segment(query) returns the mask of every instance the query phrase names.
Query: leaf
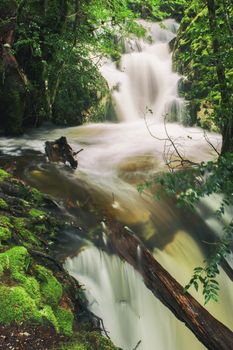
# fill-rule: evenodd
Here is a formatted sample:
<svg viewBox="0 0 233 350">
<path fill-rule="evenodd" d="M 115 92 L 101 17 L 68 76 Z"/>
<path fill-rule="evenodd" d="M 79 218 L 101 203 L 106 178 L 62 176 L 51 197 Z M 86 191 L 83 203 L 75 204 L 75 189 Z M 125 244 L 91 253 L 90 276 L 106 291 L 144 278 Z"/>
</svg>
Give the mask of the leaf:
<svg viewBox="0 0 233 350">
<path fill-rule="evenodd" d="M 198 292 L 198 287 L 199 289 L 198 283 L 195 281 L 193 282 L 195 290 Z"/>
</svg>

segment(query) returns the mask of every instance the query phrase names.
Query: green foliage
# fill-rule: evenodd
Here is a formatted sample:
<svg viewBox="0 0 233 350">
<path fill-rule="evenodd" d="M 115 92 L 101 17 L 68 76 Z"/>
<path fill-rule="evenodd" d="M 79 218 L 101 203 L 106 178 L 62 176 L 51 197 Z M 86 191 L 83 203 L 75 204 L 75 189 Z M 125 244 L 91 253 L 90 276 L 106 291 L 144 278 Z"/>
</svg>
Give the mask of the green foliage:
<svg viewBox="0 0 233 350">
<path fill-rule="evenodd" d="M 176 19 L 180 21 L 183 15 L 184 10 L 187 5 L 187 1 L 185 0 L 163 0 L 165 1 L 159 0 L 128 0 L 129 7 L 135 12 L 139 14 L 139 16 L 147 19 L 162 20 L 171 17 Z"/>
<path fill-rule="evenodd" d="M 187 2 L 185 12 L 182 19 L 175 46 L 175 50 L 173 55 L 175 62 L 174 66 L 185 78 L 180 87 L 180 91 L 189 102 L 190 119 L 192 124 L 197 123 L 206 128 L 221 131 L 224 135 L 224 130 L 227 124 L 233 125 L 231 114 L 233 103 L 232 97 L 233 87 L 231 76 L 232 66 L 232 39 L 233 15 L 231 3 L 228 1 L 220 2 L 215 1 L 216 11 L 213 25 L 210 24 L 210 15 L 206 2 L 191 1 Z M 229 132 L 228 137 L 232 137 Z"/>
<path fill-rule="evenodd" d="M 53 111 L 53 120 L 56 124 L 65 125 L 78 125 L 90 119 L 88 112 L 91 107 L 97 112 L 100 101 L 108 92 L 107 85 L 97 70 L 97 68 L 90 60 L 85 57 L 86 51 L 81 47 L 77 47 L 71 51 L 70 63 L 65 66 L 61 74 L 61 83 L 54 102 Z M 95 121 L 95 113 L 92 114 L 91 119 Z M 56 69 L 55 65 L 52 69 Z"/>
</svg>

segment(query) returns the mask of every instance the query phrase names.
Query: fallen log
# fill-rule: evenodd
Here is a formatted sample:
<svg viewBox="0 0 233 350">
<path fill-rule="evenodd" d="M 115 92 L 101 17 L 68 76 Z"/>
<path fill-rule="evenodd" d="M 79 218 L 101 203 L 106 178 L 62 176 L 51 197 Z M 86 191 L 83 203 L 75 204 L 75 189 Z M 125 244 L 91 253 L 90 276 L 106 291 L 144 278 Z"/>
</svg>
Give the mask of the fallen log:
<svg viewBox="0 0 233 350">
<path fill-rule="evenodd" d="M 80 150 L 76 152 L 73 151 L 71 147 L 68 143 L 66 137 L 63 136 L 58 139 L 54 141 L 46 141 L 45 144 L 45 152 L 50 162 L 61 162 L 65 164 L 67 161 L 73 169 L 76 169 L 78 165 L 78 162 L 76 158 L 76 155 L 82 151 L 83 149 Z"/>
<path fill-rule="evenodd" d="M 199 340 L 202 343 L 209 349 L 214 350 L 229 350 L 233 348 L 233 332 L 215 318 L 188 293 L 184 293 L 184 289 L 154 258 L 139 239 L 125 230 L 119 223 L 111 220 L 110 225 L 112 234 L 111 235 L 112 242 L 119 255 L 125 259 L 129 263 L 142 275 L 145 284 L 152 292 L 165 306 L 169 308 L 172 313 L 190 329 Z M 140 255 L 140 263 L 138 256 L 138 250 L 139 246 L 141 250 Z"/>
</svg>

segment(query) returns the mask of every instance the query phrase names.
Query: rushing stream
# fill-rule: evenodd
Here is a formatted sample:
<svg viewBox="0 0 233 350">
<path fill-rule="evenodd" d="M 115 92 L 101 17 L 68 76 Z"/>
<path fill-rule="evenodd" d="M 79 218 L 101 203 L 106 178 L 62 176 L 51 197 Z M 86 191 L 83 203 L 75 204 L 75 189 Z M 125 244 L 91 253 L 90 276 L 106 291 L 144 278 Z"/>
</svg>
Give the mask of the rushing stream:
<svg viewBox="0 0 233 350">
<path fill-rule="evenodd" d="M 165 21 L 168 30 L 163 29 L 158 25 L 140 21 L 147 29 L 152 39 L 151 43 L 141 40 L 131 39 L 125 42 L 125 52 L 117 69 L 115 62 L 105 61 L 100 69 L 107 81 L 112 92 L 115 110 L 120 123 L 92 124 L 62 129 L 43 129 L 35 131 L 19 139 L 4 139 L 0 141 L 1 150 L 16 160 L 15 173 L 43 191 L 69 204 L 73 208 L 72 215 L 76 215 L 86 229 L 101 234 L 105 243 L 107 234 L 104 221 L 97 225 L 96 210 L 100 216 L 108 212 L 140 237 L 156 258 L 181 284 L 185 285 L 191 276 L 193 268 L 201 264 L 208 248 L 201 241 L 214 235 L 210 226 L 200 215 L 179 210 L 171 199 L 164 197 L 159 201 L 155 202 L 149 192 L 141 195 L 136 191 L 136 185 L 156 173 L 164 169 L 164 156 L 169 154 L 168 144 L 164 141 L 168 135 L 174 140 L 184 156 L 194 161 L 204 161 L 214 156 L 212 148 L 205 140 L 202 130 L 197 128 L 186 128 L 174 121 L 182 122 L 185 117 L 185 103 L 178 95 L 177 89 L 180 77 L 172 71 L 172 63 L 168 42 L 174 37 L 177 26 L 173 20 Z M 115 344 L 125 350 L 133 350 L 138 343 L 138 350 L 199 350 L 204 348 L 189 330 L 173 316 L 171 312 L 157 300 L 145 286 L 139 274 L 130 266 L 115 255 L 100 250 L 92 243 L 67 234 L 66 245 L 71 246 L 72 258 L 67 259 L 65 265 L 69 272 L 85 285 L 90 308 L 103 319 L 105 326 Z M 79 167 L 75 172 L 62 166 L 47 163 L 42 155 L 45 140 L 54 140 L 62 135 L 66 136 L 74 149 L 85 148 L 79 155 Z M 233 325 L 231 283 L 222 270 L 220 279 L 221 293 L 221 301 L 207 306 L 211 313 L 229 327 Z M 209 134 L 209 138 L 217 147 L 220 143 L 220 137 L 216 134 Z M 201 302 L 203 296 L 193 292 L 196 298 Z M 140 264 L 140 250 L 138 256 Z"/>
</svg>

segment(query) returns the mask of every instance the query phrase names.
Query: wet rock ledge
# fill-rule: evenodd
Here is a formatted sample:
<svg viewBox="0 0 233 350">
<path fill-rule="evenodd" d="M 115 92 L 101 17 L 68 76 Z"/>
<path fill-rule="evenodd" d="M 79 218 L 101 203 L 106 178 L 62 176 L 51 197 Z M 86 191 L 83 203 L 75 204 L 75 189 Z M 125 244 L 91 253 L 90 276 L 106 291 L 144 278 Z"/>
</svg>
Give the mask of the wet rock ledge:
<svg viewBox="0 0 233 350">
<path fill-rule="evenodd" d="M 62 230 L 63 222 L 57 217 L 54 202 L 35 189 L 26 185 L 21 181 L 14 178 L 4 170 L 0 169 L 0 311 L 0 349 L 25 349 L 44 350 L 48 349 L 59 350 L 112 350 L 116 349 L 111 341 L 101 335 L 99 321 L 87 310 L 87 303 L 83 291 L 82 286 L 65 272 L 62 266 L 55 258 L 52 251 L 53 241 Z"/>
</svg>

